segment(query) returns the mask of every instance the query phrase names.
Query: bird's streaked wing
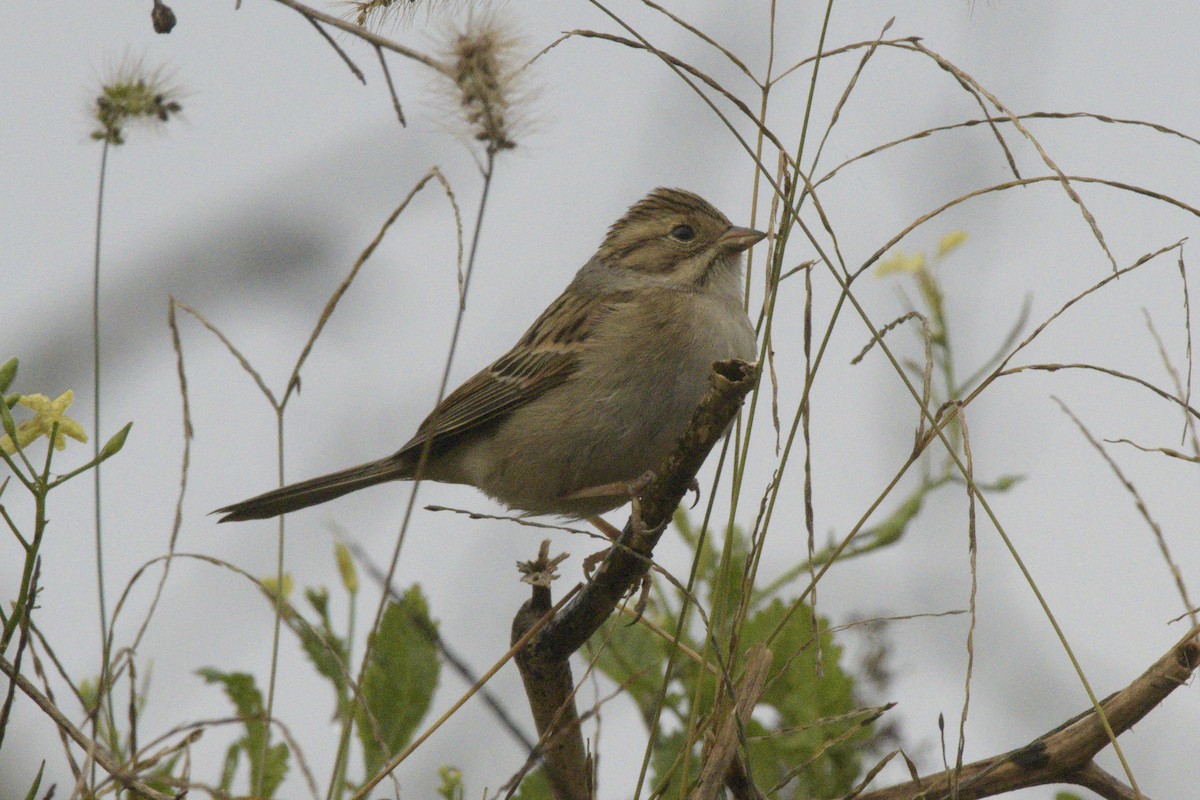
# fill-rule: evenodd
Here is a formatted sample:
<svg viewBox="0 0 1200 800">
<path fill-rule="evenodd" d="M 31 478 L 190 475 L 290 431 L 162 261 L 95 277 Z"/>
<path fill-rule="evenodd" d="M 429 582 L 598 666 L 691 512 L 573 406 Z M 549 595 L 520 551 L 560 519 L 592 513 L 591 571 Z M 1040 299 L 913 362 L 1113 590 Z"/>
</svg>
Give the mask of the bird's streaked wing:
<svg viewBox="0 0 1200 800">
<path fill-rule="evenodd" d="M 401 448 L 400 455 L 420 449 L 430 436 L 438 441 L 470 431 L 497 420 L 562 383 L 577 369 L 581 353 L 597 324 L 616 307 L 629 301 L 632 295 L 623 293 L 600 296 L 582 296 L 567 291 L 548 307 L 513 348 L 487 368 L 473 376 L 448 396 L 422 423 L 414 437 Z"/>
</svg>

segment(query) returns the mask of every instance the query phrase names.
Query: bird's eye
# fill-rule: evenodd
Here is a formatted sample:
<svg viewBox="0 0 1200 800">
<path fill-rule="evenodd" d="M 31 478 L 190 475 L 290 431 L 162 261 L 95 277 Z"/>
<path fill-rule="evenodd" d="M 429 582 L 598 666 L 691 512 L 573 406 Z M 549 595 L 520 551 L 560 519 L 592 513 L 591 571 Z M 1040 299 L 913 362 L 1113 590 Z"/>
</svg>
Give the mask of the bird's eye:
<svg viewBox="0 0 1200 800">
<path fill-rule="evenodd" d="M 691 242 L 695 237 L 695 233 L 692 227 L 686 224 L 681 224 L 674 227 L 670 232 L 671 238 L 681 242 Z"/>
</svg>

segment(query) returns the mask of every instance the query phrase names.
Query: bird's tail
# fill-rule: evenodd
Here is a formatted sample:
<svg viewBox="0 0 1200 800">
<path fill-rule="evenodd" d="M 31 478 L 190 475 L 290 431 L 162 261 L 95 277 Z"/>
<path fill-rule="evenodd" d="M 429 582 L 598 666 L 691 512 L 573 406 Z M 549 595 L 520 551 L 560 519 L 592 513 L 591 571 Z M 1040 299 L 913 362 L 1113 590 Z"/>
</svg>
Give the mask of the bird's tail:
<svg viewBox="0 0 1200 800">
<path fill-rule="evenodd" d="M 223 514 L 219 522 L 238 521 L 269 518 L 325 502 L 365 487 L 388 481 L 406 478 L 409 472 L 404 462 L 392 457 L 354 467 L 279 488 L 217 510 L 213 513 Z"/>
</svg>

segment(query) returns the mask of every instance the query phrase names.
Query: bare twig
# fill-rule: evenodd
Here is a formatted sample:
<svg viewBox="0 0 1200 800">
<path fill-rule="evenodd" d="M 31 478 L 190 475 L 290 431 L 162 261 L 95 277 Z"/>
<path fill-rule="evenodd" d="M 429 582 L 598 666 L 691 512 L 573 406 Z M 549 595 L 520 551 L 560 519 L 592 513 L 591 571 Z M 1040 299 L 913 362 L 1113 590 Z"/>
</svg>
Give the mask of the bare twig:
<svg viewBox="0 0 1200 800">
<path fill-rule="evenodd" d="M 366 84 L 365 76 L 362 72 L 341 47 L 329 34 L 314 17 L 306 15 L 306 18 L 334 50 L 348 67 L 352 73 L 362 84 Z M 375 49 L 380 50 L 377 44 Z"/>
<path fill-rule="evenodd" d="M 360 26 L 293 0 L 277 0 L 275 1 L 296 11 L 313 22 L 321 22 L 361 39 L 377 47 L 391 51 L 420 63 L 449 77 L 451 72 L 448 67 L 432 57 L 409 48 Z"/>
<path fill-rule="evenodd" d="M 1142 797 L 1112 778 L 1102 779 L 1093 764 L 1094 756 L 1109 744 L 1109 738 L 1095 710 L 1089 709 L 1019 749 L 964 766 L 959 775 L 956 797 L 961 800 L 989 797 L 1027 787 L 1059 783 L 1071 783 L 1093 789 L 1104 784 L 1123 787 L 1124 795 L 1111 791 L 1101 795 L 1107 798 Z M 1194 627 L 1140 676 L 1124 688 L 1100 702 L 1114 733 L 1120 735 L 1143 718 L 1177 688 L 1187 683 L 1200 663 L 1200 627 Z M 860 800 L 944 800 L 951 796 L 952 770 L 903 784 L 861 795 Z"/>
<path fill-rule="evenodd" d="M 406 120 L 399 100 L 385 56 L 381 47 L 377 46 L 375 48 L 380 64 L 399 123 L 402 127 L 406 127 Z"/>
<path fill-rule="evenodd" d="M 718 722 L 710 744 L 706 750 L 704 764 L 695 789 L 690 796 L 691 800 L 714 800 L 725 782 L 734 759 L 741 735 L 766 687 L 766 678 L 772 662 L 772 652 L 760 642 L 753 645 L 746 655 L 745 670 L 734 693 L 720 695 L 714 715 Z"/>
<path fill-rule="evenodd" d="M 353 282 L 361 268 L 378 247 L 392 225 L 420 191 L 435 177 L 435 169 L 431 169 L 416 183 L 383 223 L 375 237 L 362 251 L 343 280 L 338 286 L 328 300 L 300 354 L 297 359 L 279 407 L 285 406 L 293 391 L 300 386 L 300 372 L 316 341 L 345 293 Z"/>
<path fill-rule="evenodd" d="M 1132 497 L 1136 508 L 1151 530 L 1160 551 L 1175 582 L 1186 612 L 1190 614 L 1192 625 L 1200 624 L 1195 608 L 1189 597 L 1182 573 L 1176 561 L 1172 556 L 1161 527 L 1151 514 L 1145 501 L 1136 487 L 1112 457 L 1072 410 L 1060 398 L 1052 397 L 1060 408 L 1075 424 L 1082 434 L 1103 459 L 1121 484 Z"/>
</svg>

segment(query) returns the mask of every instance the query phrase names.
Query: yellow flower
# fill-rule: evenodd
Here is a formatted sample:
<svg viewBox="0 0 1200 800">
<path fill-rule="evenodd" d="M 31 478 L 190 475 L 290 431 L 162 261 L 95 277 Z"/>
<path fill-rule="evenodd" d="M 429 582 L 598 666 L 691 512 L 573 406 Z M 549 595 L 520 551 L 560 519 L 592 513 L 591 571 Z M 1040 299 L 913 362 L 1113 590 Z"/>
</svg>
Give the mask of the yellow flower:
<svg viewBox="0 0 1200 800">
<path fill-rule="evenodd" d="M 967 240 L 968 234 L 962 230 L 955 230 L 944 235 L 939 241 L 937 252 L 937 257 L 941 258 Z"/>
<path fill-rule="evenodd" d="M 897 250 L 894 255 L 880 262 L 875 270 L 876 277 L 882 277 L 897 273 L 904 273 L 917 274 L 924 270 L 925 264 L 925 257 L 923 253 L 917 253 L 910 255 L 902 251 Z"/>
<path fill-rule="evenodd" d="M 88 437 L 79 423 L 64 414 L 73 401 L 73 390 L 68 390 L 52 401 L 43 394 L 22 395 L 18 403 L 33 411 L 34 418 L 22 421 L 16 425 L 16 443 L 7 434 L 0 438 L 0 449 L 9 454 L 15 453 L 18 446 L 23 448 L 41 436 L 49 437 L 56 422 L 58 427 L 53 446 L 59 450 L 64 449 L 66 435 L 81 442 L 88 442 Z"/>
</svg>

